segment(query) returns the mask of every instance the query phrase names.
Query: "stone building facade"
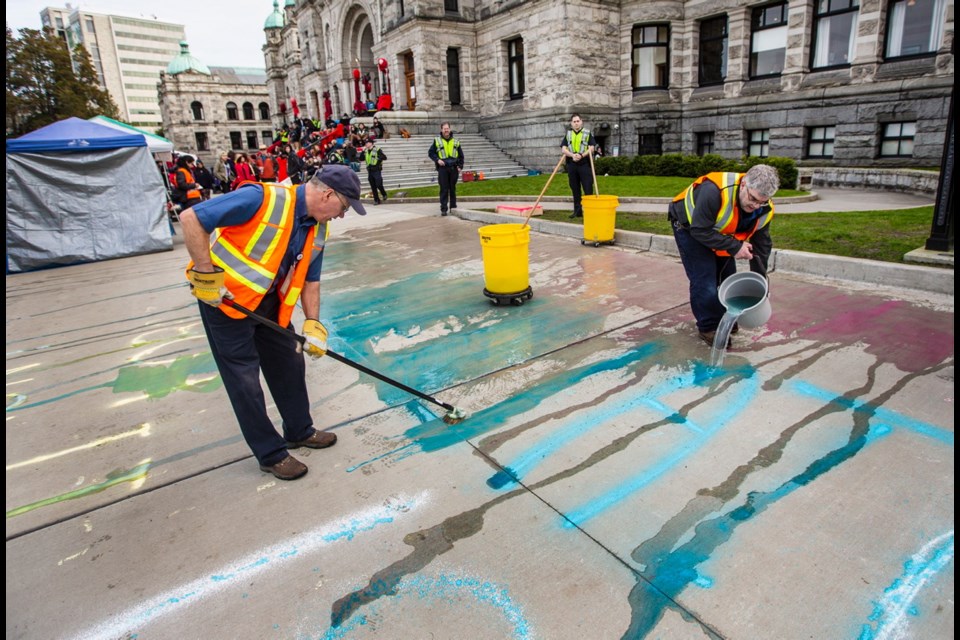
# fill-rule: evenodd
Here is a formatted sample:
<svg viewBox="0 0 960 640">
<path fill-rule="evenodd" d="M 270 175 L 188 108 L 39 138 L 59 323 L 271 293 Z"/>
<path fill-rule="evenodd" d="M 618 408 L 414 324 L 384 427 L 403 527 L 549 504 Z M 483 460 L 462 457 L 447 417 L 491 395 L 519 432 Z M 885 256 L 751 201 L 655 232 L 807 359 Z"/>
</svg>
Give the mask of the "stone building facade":
<svg viewBox="0 0 960 640">
<path fill-rule="evenodd" d="M 249 152 L 272 143 L 275 132 L 264 70 L 228 67 L 207 67 L 191 56 L 183 42 L 181 52 L 160 75 L 158 89 L 165 137 L 173 141 L 176 151 L 196 155 L 211 169 L 219 154 L 231 150 Z"/>
<path fill-rule="evenodd" d="M 735 0 L 569 0 L 557 3 L 519 0 L 286 0 L 265 23 L 265 57 L 271 106 L 294 100 L 311 117 L 323 116 L 323 93 L 329 94 L 334 114 L 352 111 L 355 98 L 354 68 L 372 77 L 374 95 L 391 90 L 395 111 L 377 115 L 390 127 L 404 126 L 414 132 L 434 133 L 443 119 L 452 121 L 456 131 L 480 131 L 525 165 L 550 170 L 559 156 L 559 142 L 573 112 L 580 113 L 608 154 L 671 153 L 716 153 L 730 158 L 748 155 L 788 156 L 810 166 L 939 166 L 952 97 L 954 0 L 785 0 L 780 2 Z M 375 62 L 382 57 L 389 65 L 385 75 Z"/>
</svg>

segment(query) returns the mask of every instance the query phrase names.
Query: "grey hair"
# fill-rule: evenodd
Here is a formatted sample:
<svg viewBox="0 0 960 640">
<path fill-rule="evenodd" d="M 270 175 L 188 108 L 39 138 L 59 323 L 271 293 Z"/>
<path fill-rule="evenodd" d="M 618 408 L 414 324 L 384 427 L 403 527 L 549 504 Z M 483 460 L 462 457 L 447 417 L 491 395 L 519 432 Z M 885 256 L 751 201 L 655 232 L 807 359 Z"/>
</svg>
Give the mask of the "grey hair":
<svg viewBox="0 0 960 640">
<path fill-rule="evenodd" d="M 758 164 L 750 168 L 745 175 L 741 184 L 745 181 L 748 186 L 761 194 L 761 196 L 768 199 L 774 195 L 779 188 L 779 175 L 776 169 L 770 165 Z"/>
<path fill-rule="evenodd" d="M 307 184 L 312 187 L 318 190 L 323 190 L 327 189 L 332 188 L 321 180 L 318 174 L 314 174 L 310 179 Z"/>
</svg>

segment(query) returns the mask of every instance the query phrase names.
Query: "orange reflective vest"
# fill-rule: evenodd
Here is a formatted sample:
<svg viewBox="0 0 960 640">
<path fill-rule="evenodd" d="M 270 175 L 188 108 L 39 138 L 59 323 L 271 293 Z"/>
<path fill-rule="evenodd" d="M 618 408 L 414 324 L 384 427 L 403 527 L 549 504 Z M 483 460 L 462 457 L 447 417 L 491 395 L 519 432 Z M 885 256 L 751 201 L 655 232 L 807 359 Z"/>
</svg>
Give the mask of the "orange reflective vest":
<svg viewBox="0 0 960 640">
<path fill-rule="evenodd" d="M 694 198 L 694 192 L 697 186 L 708 180 L 713 183 L 719 188 L 721 197 L 721 205 L 717 213 L 714 229 L 722 234 L 732 236 L 742 242 L 749 240 L 757 231 L 770 223 L 774 214 L 774 207 L 772 201 L 767 205 L 769 209 L 766 215 L 758 218 L 752 229 L 745 231 L 737 232 L 740 214 L 738 200 L 739 185 L 745 174 L 730 172 L 712 172 L 695 180 L 689 187 L 674 198 L 672 202 L 683 201 L 688 225 L 692 224 L 695 205 Z M 714 252 L 719 256 L 729 256 L 728 251 L 715 249 Z"/>
<path fill-rule="evenodd" d="M 218 228 L 211 242 L 210 252 L 213 264 L 225 270 L 225 285 L 233 295 L 236 302 L 249 309 L 256 309 L 276 278 L 287 249 L 295 223 L 296 186 L 284 186 L 272 183 L 260 184 L 263 188 L 263 200 L 256 214 L 247 222 L 241 225 Z M 281 303 L 277 322 L 282 326 L 287 326 L 303 287 L 313 251 L 323 249 L 327 233 L 326 223 L 315 225 L 309 230 L 303 250 L 277 290 Z M 230 317 L 242 320 L 246 315 L 222 303 L 218 308 Z M 256 183 L 244 182 L 238 188 Z M 192 260 L 186 270 L 193 268 Z"/>
<path fill-rule="evenodd" d="M 184 174 L 185 184 L 196 184 L 193 174 L 187 169 L 183 167 L 177 168 L 177 173 L 181 172 Z M 188 188 L 185 192 L 185 200 L 198 199 L 202 198 L 200 190 Z"/>
</svg>

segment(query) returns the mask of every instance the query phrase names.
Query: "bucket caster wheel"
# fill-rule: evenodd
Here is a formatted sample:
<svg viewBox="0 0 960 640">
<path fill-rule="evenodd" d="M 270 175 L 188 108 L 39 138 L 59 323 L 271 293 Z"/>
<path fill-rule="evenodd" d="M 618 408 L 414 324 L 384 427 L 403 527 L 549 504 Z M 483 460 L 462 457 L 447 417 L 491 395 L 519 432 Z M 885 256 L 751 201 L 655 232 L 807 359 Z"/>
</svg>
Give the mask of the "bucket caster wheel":
<svg viewBox="0 0 960 640">
<path fill-rule="evenodd" d="M 586 245 L 586 241 L 585 239 L 581 239 L 580 242 L 582 246 L 584 246 Z"/>
<path fill-rule="evenodd" d="M 494 306 L 499 306 L 500 302 L 499 299 L 495 298 L 490 298 L 491 302 L 493 305 Z"/>
<path fill-rule="evenodd" d="M 524 302 L 523 298 L 522 297 L 519 297 L 511 299 L 511 304 L 515 306 L 522 306 Z"/>
<path fill-rule="evenodd" d="M 599 242 L 594 242 L 593 245 L 595 247 L 599 247 L 601 243 Z"/>
</svg>

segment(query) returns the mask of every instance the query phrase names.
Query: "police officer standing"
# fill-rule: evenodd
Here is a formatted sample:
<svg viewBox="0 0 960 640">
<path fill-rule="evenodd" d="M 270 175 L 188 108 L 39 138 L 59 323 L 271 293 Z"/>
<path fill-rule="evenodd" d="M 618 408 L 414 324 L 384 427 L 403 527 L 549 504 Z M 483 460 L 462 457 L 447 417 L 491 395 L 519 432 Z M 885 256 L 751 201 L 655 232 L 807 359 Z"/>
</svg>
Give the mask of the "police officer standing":
<svg viewBox="0 0 960 640">
<path fill-rule="evenodd" d="M 387 159 L 386 155 L 380 148 L 376 147 L 373 140 L 368 139 L 365 145 L 364 154 L 363 158 L 367 169 L 368 179 L 374 201 L 376 205 L 380 204 L 382 198 L 385 202 L 388 198 L 387 193 L 384 187 L 382 172 L 383 161 Z"/>
<path fill-rule="evenodd" d="M 440 192 L 440 198 L 441 216 L 447 216 L 449 203 L 449 209 L 456 209 L 456 185 L 460 172 L 464 165 L 464 154 L 459 141 L 452 137 L 451 128 L 448 121 L 441 124 L 441 136 L 436 137 L 427 154 L 437 167 Z"/>
<path fill-rule="evenodd" d="M 571 118 L 571 129 L 567 131 L 561 143 L 562 153 L 567 158 L 566 163 L 569 184 L 572 191 L 574 210 L 570 218 L 579 218 L 583 217 L 581 186 L 585 195 L 593 195 L 593 179 L 589 154 L 594 153 L 594 145 L 590 130 L 583 130 L 583 122 L 580 115 L 575 113 Z"/>
</svg>

